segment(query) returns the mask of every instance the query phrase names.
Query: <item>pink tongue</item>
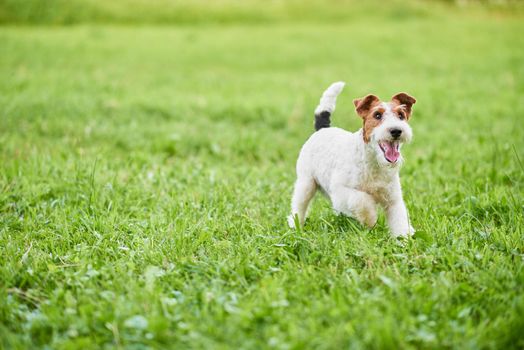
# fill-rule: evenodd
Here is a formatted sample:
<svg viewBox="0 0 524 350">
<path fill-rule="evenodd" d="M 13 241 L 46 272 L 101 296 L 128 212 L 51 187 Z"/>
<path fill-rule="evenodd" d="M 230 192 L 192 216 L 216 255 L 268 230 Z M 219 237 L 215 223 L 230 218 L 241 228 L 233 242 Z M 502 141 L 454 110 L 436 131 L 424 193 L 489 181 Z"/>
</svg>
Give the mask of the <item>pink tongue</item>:
<svg viewBox="0 0 524 350">
<path fill-rule="evenodd" d="M 382 144 L 382 145 L 385 151 L 385 156 L 387 160 L 393 163 L 395 163 L 398 159 L 400 155 L 400 152 L 399 152 L 394 144 L 387 142 L 386 142 Z"/>
</svg>

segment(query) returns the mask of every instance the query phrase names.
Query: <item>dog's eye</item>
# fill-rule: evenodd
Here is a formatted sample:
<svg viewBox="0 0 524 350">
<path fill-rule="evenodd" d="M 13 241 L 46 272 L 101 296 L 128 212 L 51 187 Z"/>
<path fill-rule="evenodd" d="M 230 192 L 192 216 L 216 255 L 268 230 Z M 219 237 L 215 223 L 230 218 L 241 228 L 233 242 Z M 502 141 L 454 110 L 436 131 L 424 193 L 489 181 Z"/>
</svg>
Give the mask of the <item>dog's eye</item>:
<svg viewBox="0 0 524 350">
<path fill-rule="evenodd" d="M 405 117 L 401 112 L 400 114 L 399 112 L 398 117 L 400 120 L 404 120 L 405 118 Z"/>
<path fill-rule="evenodd" d="M 376 112 L 374 115 L 374 118 L 378 120 L 382 119 L 382 114 L 380 112 Z"/>
</svg>

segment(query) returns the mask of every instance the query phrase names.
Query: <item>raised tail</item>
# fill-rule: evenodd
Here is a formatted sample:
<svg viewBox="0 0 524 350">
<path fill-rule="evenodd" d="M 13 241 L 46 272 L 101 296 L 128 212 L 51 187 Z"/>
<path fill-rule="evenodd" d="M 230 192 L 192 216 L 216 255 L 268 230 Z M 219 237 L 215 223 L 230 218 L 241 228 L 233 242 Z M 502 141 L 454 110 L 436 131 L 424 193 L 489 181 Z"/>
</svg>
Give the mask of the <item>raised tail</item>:
<svg viewBox="0 0 524 350">
<path fill-rule="evenodd" d="M 330 126 L 330 118 L 335 109 L 336 101 L 337 97 L 342 90 L 345 84 L 344 82 L 336 82 L 331 84 L 327 90 L 325 90 L 320 100 L 319 104 L 315 110 L 315 130 L 318 130 L 322 128 L 326 128 Z"/>
</svg>

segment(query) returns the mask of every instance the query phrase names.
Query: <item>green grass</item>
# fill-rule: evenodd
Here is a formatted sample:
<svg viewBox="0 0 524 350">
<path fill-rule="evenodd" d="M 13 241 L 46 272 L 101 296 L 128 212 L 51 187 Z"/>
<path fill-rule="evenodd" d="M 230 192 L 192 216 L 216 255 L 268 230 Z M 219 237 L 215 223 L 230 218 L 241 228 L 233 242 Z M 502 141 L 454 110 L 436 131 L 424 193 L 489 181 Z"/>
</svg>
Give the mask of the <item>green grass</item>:
<svg viewBox="0 0 524 350">
<path fill-rule="evenodd" d="M 384 18 L 396 19 L 414 16 L 423 17 L 439 14 L 489 13 L 498 15 L 511 16 L 524 14 L 524 3 L 520 0 L 422 0 L 390 0 L 386 2 L 379 0 L 306 0 L 154 0 L 119 0 L 115 1 L 91 0 L 0 0 L 0 23 L 32 25 L 67 25 L 83 23 L 153 24 L 196 24 L 239 23 L 245 24 L 295 22 L 340 22 L 349 19 Z"/>
<path fill-rule="evenodd" d="M 523 17 L 465 13 L 448 18 L 440 16 L 368 17 L 334 23 L 281 23 L 272 26 L 252 25 L 163 27 L 147 26 L 0 27 L 0 348 L 88 349 L 93 348 L 273 348 L 280 349 L 403 348 L 507 349 L 524 347 L 524 196 L 524 84 Z M 318 196 L 305 228 L 298 232 L 285 227 L 298 150 L 312 131 L 312 112 L 324 88 L 337 79 L 348 82 L 333 119 L 335 125 L 356 131 L 361 123 L 353 111 L 352 99 L 373 92 L 384 98 L 404 90 L 418 98 L 411 124 L 416 138 L 403 152 L 402 187 L 417 235 L 406 242 L 390 238 L 382 216 L 377 227 L 367 231 L 351 219 L 335 216 L 326 200 Z"/>
</svg>

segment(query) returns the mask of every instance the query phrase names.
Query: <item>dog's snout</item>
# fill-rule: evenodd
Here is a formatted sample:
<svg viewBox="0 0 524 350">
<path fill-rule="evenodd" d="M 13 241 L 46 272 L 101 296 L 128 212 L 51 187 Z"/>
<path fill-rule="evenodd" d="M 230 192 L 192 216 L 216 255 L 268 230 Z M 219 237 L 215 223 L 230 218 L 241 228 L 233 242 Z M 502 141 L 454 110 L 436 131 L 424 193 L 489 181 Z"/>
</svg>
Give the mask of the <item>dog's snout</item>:
<svg viewBox="0 0 524 350">
<path fill-rule="evenodd" d="M 402 130 L 400 129 L 394 128 L 389 130 L 392 137 L 396 139 L 397 139 L 401 136 L 402 132 Z"/>
</svg>

